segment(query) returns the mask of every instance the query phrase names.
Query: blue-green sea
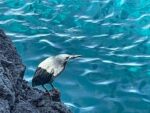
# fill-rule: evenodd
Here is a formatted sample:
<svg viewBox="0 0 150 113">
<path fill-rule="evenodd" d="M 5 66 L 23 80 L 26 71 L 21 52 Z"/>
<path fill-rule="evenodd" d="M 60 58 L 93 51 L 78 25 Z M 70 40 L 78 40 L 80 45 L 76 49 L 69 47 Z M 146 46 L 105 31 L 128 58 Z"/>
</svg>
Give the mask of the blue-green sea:
<svg viewBox="0 0 150 113">
<path fill-rule="evenodd" d="M 7 35 L 11 38 L 19 53 L 22 58 L 23 62 L 27 67 L 24 79 L 25 79 L 31 83 L 34 72 L 38 64 L 43 60 L 49 56 L 56 55 L 61 53 L 76 54 L 82 55 L 82 57 L 78 59 L 70 61 L 67 66 L 64 72 L 55 80 L 54 85 L 61 93 L 61 100 L 71 109 L 73 113 L 150 113 L 150 0 L 0 0 L 0 28 L 4 30 Z"/>
</svg>

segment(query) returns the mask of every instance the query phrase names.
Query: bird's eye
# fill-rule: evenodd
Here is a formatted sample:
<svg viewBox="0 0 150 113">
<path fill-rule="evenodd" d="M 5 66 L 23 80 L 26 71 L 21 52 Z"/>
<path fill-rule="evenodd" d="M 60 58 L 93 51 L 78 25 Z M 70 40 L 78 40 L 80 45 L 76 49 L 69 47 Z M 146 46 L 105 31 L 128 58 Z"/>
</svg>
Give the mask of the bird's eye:
<svg viewBox="0 0 150 113">
<path fill-rule="evenodd" d="M 69 59 L 69 56 L 67 56 L 66 59 Z"/>
</svg>

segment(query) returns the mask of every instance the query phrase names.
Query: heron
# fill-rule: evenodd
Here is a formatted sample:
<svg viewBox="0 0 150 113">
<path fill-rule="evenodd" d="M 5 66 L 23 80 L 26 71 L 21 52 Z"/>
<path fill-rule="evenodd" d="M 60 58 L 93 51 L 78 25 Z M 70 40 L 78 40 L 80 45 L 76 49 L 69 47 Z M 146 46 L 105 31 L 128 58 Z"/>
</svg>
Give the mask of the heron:
<svg viewBox="0 0 150 113">
<path fill-rule="evenodd" d="M 46 91 L 47 92 L 48 92 L 47 88 L 44 85 L 49 83 L 51 85 L 52 89 L 56 89 L 55 88 L 52 83 L 53 83 L 54 79 L 59 76 L 64 69 L 65 69 L 66 65 L 69 60 L 74 59 L 80 57 L 81 57 L 81 55 L 77 55 L 63 54 L 58 54 L 60 55 L 52 56 L 51 56 L 47 58 L 39 64 L 34 74 L 32 81 L 32 86 L 35 87 L 33 86 L 37 86 L 41 85 Z"/>
</svg>

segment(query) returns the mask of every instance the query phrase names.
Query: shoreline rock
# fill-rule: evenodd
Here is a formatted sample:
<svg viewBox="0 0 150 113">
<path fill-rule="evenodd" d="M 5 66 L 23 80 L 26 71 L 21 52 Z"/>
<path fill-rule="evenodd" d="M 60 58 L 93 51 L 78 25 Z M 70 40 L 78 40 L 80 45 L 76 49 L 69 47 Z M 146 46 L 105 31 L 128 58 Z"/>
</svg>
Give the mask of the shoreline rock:
<svg viewBox="0 0 150 113">
<path fill-rule="evenodd" d="M 32 87 L 27 84 L 27 81 L 23 80 L 24 73 L 25 71 L 25 67 L 22 63 L 21 59 L 17 52 L 15 47 L 13 45 L 11 40 L 7 37 L 3 31 L 3 30 L 0 29 L 0 113 L 71 113 L 71 111 L 61 102 L 60 95 L 53 90 L 51 91 L 50 92 L 51 97 L 47 95 L 42 91 L 38 89 Z"/>
</svg>

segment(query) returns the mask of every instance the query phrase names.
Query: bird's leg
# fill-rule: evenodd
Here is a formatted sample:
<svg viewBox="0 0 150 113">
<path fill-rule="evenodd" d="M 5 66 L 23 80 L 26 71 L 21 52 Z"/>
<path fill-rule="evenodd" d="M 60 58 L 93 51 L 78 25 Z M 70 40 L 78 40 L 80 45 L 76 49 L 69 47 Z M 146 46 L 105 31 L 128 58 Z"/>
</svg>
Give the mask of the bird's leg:
<svg viewBox="0 0 150 113">
<path fill-rule="evenodd" d="M 49 92 L 43 84 L 42 86 L 45 90 L 48 94 Z"/>
<path fill-rule="evenodd" d="M 53 91 L 58 94 L 59 94 L 59 91 L 54 87 L 52 83 L 50 83 L 51 87 L 52 87 L 52 91 Z"/>
<path fill-rule="evenodd" d="M 52 89 L 56 89 L 55 88 L 51 82 L 50 84 L 52 88 Z"/>
<path fill-rule="evenodd" d="M 50 93 L 46 88 L 44 85 L 41 86 L 45 89 L 49 96 L 50 100 L 52 100 L 51 94 Z"/>
</svg>

